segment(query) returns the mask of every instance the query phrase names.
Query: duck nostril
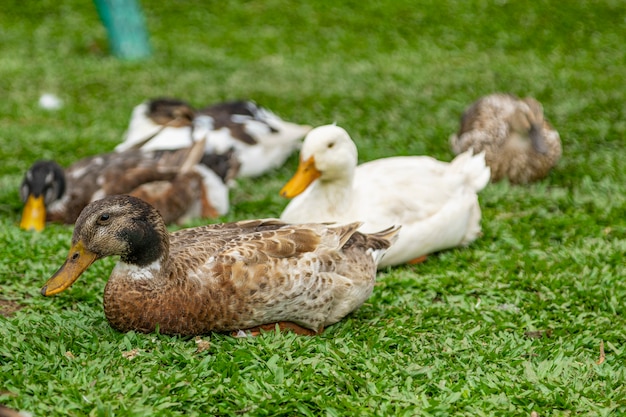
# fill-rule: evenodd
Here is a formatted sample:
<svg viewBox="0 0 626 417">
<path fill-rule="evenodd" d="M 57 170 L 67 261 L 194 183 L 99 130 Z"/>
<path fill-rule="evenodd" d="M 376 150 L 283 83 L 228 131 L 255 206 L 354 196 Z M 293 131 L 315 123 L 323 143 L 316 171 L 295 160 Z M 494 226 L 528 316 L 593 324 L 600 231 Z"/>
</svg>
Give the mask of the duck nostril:
<svg viewBox="0 0 626 417">
<path fill-rule="evenodd" d="M 80 256 L 81 255 L 77 252 L 73 254 L 71 258 L 72 261 L 76 261 Z"/>
</svg>

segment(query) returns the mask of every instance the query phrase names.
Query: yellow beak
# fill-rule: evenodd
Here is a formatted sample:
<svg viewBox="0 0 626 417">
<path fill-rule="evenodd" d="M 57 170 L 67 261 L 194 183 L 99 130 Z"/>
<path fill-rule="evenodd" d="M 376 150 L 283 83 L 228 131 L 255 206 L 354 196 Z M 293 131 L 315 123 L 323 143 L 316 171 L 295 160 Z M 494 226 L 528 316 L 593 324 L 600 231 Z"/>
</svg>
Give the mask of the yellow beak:
<svg viewBox="0 0 626 417">
<path fill-rule="evenodd" d="M 61 267 L 47 282 L 41 291 L 42 295 L 47 296 L 58 294 L 71 286 L 78 278 L 99 256 L 84 247 L 82 241 L 79 241 L 71 247 L 67 259 Z"/>
<path fill-rule="evenodd" d="M 300 162 L 296 172 L 293 176 L 281 190 L 280 195 L 286 198 L 293 198 L 302 193 L 315 180 L 320 177 L 321 173 L 315 166 L 315 161 L 313 157 L 311 157 L 305 161 L 300 160 Z"/>
<path fill-rule="evenodd" d="M 24 207 L 20 224 L 20 228 L 27 230 L 32 230 L 39 231 L 44 230 L 46 218 L 46 210 L 43 195 L 36 197 L 31 194 L 28 198 Z"/>
</svg>

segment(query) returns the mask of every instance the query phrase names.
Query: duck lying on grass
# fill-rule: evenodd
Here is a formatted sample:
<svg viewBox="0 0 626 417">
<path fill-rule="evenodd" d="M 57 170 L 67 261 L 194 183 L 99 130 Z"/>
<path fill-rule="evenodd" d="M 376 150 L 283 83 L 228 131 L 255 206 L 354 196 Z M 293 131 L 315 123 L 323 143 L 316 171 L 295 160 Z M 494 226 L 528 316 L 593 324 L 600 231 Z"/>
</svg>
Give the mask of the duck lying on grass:
<svg viewBox="0 0 626 417">
<path fill-rule="evenodd" d="M 314 129 L 306 136 L 300 154 L 300 164 L 294 176 L 281 190 L 281 195 L 292 199 L 281 215 L 281 220 L 292 223 L 307 222 L 337 222 L 341 223 L 359 221 L 365 223 L 359 230 L 369 232 L 394 225 L 402 225 L 398 240 L 382 258 L 378 267 L 423 261 L 425 255 L 443 249 L 467 245 L 479 236 L 481 214 L 477 194 L 489 182 L 489 168 L 485 167 L 484 154 L 474 155 L 470 152 L 464 153 L 448 164 L 425 156 L 409 156 L 385 158 L 372 161 L 357 166 L 357 148 L 346 131 L 339 126 L 325 125 Z"/>
<path fill-rule="evenodd" d="M 532 97 L 521 99 L 509 94 L 492 94 L 475 101 L 463 114 L 458 132 L 450 137 L 451 149 L 457 154 L 472 149 L 476 152 L 485 152 L 486 163 L 491 169 L 491 180 L 495 182 L 507 178 L 512 184 L 525 184 L 545 178 L 560 158 L 562 153 L 560 137 L 557 131 L 545 120 L 542 105 Z"/>
<path fill-rule="evenodd" d="M 166 223 L 180 222 L 196 217 L 215 217 L 225 214 L 229 207 L 228 188 L 221 178 L 211 170 L 198 162 L 203 155 L 204 143 L 200 141 L 190 148 L 169 152 L 144 152 L 137 150 L 97 155 L 80 160 L 64 170 L 55 161 L 37 161 L 26 173 L 20 189 L 21 198 L 25 204 L 20 225 L 22 229 L 42 231 L 46 221 L 73 224 L 83 208 L 90 202 L 108 195 L 129 193 L 142 198 L 156 206 L 165 219 Z"/>
<path fill-rule="evenodd" d="M 300 146 L 301 139 L 312 127 L 285 121 L 267 109 L 251 101 L 242 100 L 219 103 L 197 110 L 184 101 L 172 98 L 160 98 L 149 100 L 136 106 L 133 110 L 124 141 L 116 147 L 117 152 L 129 149 L 160 150 L 180 149 L 189 146 L 196 138 L 198 130 L 207 131 L 206 155 L 220 155 L 233 150 L 240 164 L 237 176 L 248 177 L 256 177 L 284 164 L 285 160 Z"/>
<path fill-rule="evenodd" d="M 107 319 L 113 328 L 123 332 L 132 330 L 148 333 L 158 329 L 163 334 L 197 335 L 213 332 L 257 331 L 261 328 L 273 328 L 275 324 L 305 334 L 316 334 L 361 306 L 370 295 L 374 285 L 377 261 L 395 238 L 398 228 L 393 227 L 374 234 L 363 234 L 356 231 L 360 223 L 336 226 L 317 224 L 288 225 L 274 219 L 244 221 L 185 229 L 169 234 L 158 211 L 142 200 L 129 196 L 111 196 L 92 203 L 85 208 L 77 220 L 67 260 L 42 289 L 42 295 L 50 296 L 67 289 L 96 259 L 119 254 L 120 260 L 111 273 L 104 292 L 104 308 Z"/>
</svg>

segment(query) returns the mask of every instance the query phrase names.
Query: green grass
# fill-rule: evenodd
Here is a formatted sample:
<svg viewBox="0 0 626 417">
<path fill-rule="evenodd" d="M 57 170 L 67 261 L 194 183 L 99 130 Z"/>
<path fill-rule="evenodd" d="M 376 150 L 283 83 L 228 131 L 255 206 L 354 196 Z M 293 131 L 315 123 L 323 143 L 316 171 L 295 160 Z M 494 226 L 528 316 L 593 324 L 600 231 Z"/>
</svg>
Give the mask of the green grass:
<svg viewBox="0 0 626 417">
<path fill-rule="evenodd" d="M 193 1 L 143 2 L 155 55 L 145 62 L 123 62 L 107 55 L 107 39 L 92 3 L 74 0 L 26 2 L 6 0 L 0 16 L 0 309 L 21 308 L 0 320 L 0 404 L 49 416 L 253 415 L 528 416 L 602 416 L 626 414 L 626 164 L 624 150 L 626 131 L 626 5 L 619 0 L 579 1 L 346 1 L 303 4 L 281 0 L 214 2 Z M 133 106 L 150 97 L 167 95 L 183 98 L 198 106 L 233 98 L 252 98 L 288 120 L 315 125 L 337 122 L 351 133 L 360 149 L 360 161 L 399 154 L 429 154 L 445 161 L 453 158 L 446 139 L 457 127 L 462 110 L 479 96 L 497 91 L 536 96 L 563 138 L 564 158 L 547 179 L 531 186 L 489 185 L 481 194 L 484 236 L 466 249 L 442 252 L 421 265 L 392 268 L 379 273 L 379 284 L 364 307 L 315 338 L 269 333 L 254 339 L 236 339 L 223 335 L 205 335 L 210 347 L 200 352 L 194 339 L 116 332 L 107 325 L 101 305 L 102 289 L 115 260 L 107 259 L 95 264 L 68 292 L 50 299 L 38 295 L 43 282 L 63 263 L 73 228 L 53 225 L 39 235 L 20 231 L 18 186 L 26 169 L 36 158 L 54 158 L 65 166 L 83 156 L 109 151 L 120 141 Z M 260 179 L 240 181 L 231 194 L 232 210 L 222 221 L 279 215 L 286 203 L 277 193 L 297 165 L 295 154 L 285 166 Z M 46 112 L 36 105 L 43 92 L 57 93 L 66 103 L 60 111 Z M 602 341 L 607 360 L 597 365 Z"/>
</svg>

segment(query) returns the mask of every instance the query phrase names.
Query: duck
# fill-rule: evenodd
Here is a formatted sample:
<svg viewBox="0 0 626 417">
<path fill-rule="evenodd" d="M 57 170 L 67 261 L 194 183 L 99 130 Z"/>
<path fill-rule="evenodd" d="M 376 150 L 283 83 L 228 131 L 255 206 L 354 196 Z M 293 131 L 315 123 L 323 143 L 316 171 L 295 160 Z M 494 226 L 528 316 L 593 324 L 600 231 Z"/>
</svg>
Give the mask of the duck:
<svg viewBox="0 0 626 417">
<path fill-rule="evenodd" d="M 316 127 L 306 135 L 300 154 L 300 161 L 296 172 L 280 191 L 281 196 L 292 199 L 281 213 L 280 219 L 288 223 L 311 222 L 333 222 L 342 223 L 358 221 L 363 223 L 360 231 L 380 230 L 391 225 L 401 226 L 398 239 L 381 259 L 378 268 L 425 261 L 427 255 L 445 249 L 468 245 L 481 235 L 481 213 L 477 193 L 485 187 L 489 180 L 489 168 L 485 165 L 484 154 L 463 153 L 450 162 L 443 162 L 428 156 L 399 156 L 377 159 L 357 166 L 358 154 L 357 147 L 346 130 L 333 124 Z"/>
<path fill-rule="evenodd" d="M 450 136 L 450 146 L 455 154 L 459 154 L 471 148 L 476 152 L 485 152 L 486 163 L 491 169 L 491 181 L 495 183 L 506 178 L 512 184 L 528 184 L 545 178 L 561 158 L 562 150 L 560 135 L 545 118 L 542 104 L 533 97 L 520 98 L 512 94 L 496 93 L 479 98 L 466 109 L 461 118 L 459 130 Z"/>
<path fill-rule="evenodd" d="M 197 110 L 185 101 L 175 98 L 162 97 L 148 100 L 134 107 L 123 142 L 116 146 L 115 151 L 122 151 L 133 148 L 140 148 L 146 150 L 169 150 L 184 148 L 197 139 L 198 131 L 208 131 L 206 146 L 206 154 L 221 155 L 231 150 L 235 151 L 239 164 L 237 177 L 257 177 L 283 165 L 288 157 L 299 148 L 302 139 L 312 126 L 285 121 L 266 108 L 250 100 L 236 100 L 216 103 Z"/>
<path fill-rule="evenodd" d="M 183 229 L 170 233 L 158 211 L 145 201 L 129 195 L 115 195 L 88 204 L 77 219 L 68 256 L 62 266 L 45 284 L 41 291 L 44 296 L 52 296 L 69 288 L 92 263 L 103 257 L 120 256 L 105 286 L 103 299 L 104 313 L 111 327 L 121 332 L 133 331 L 147 333 L 158 331 L 162 334 L 190 336 L 221 332 L 253 334 L 268 329 L 290 330 L 303 335 L 316 335 L 360 307 L 372 293 L 376 276 L 376 262 L 395 238 L 399 227 L 392 227 L 374 234 L 364 234 L 357 231 L 359 223 L 343 225 L 310 224 L 290 225 L 275 219 L 258 219 L 206 225 Z"/>
<path fill-rule="evenodd" d="M 82 210 L 88 203 L 108 195 L 128 193 L 147 200 L 158 208 L 168 223 L 183 223 L 195 218 L 216 218 L 229 212 L 229 188 L 217 174 L 204 165 L 198 163 L 203 154 L 204 144 L 201 140 L 189 148 L 168 152 L 145 152 L 140 150 L 106 153 L 83 158 L 65 169 L 53 160 L 38 160 L 26 172 L 20 187 L 20 197 L 24 204 L 20 224 L 21 229 L 40 231 L 44 229 L 47 221 L 73 225 Z"/>
</svg>

